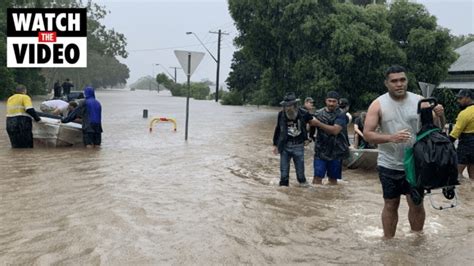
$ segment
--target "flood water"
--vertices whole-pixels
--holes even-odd
[[[103,106],[103,144],[100,150],[88,150],[84,148],[38,148],[23,150],[11,150],[5,127],[5,102],[0,103],[0,265],[129,265],[286,264],[325,265],[336,264],[367,265],[472,265],[474,257],[474,183],[466,179],[458,189],[460,205],[455,208],[441,211],[431,208],[429,201],[425,201],[427,216],[424,234],[410,233],[407,217],[407,205],[403,197],[400,208],[397,236],[384,242],[380,215],[383,204],[377,173],[358,170],[344,170],[342,181],[336,186],[321,185],[310,188],[299,187],[292,170],[289,188],[279,188],[279,157],[272,154],[272,136],[278,109],[268,108],[223,106],[211,101],[190,101],[189,141],[184,142],[185,98],[171,97],[148,91],[116,91],[96,92]],[[178,131],[173,133],[171,124],[158,124],[149,134],[148,119],[142,119],[142,109],[149,109],[149,116],[176,118]],[[306,148],[306,175],[310,181],[312,174],[312,149]],[[38,109],[40,101],[34,103]]]

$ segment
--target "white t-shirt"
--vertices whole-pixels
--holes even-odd
[[[65,115],[67,112],[67,110],[69,103],[65,101],[56,99],[54,100],[50,100],[42,102],[41,107],[39,108],[43,111],[47,111],[46,110],[46,109],[50,109],[52,111],[59,109],[61,114]],[[41,108],[42,106],[48,107],[44,110],[43,109],[45,108]]]

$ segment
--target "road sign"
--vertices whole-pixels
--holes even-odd
[[[436,86],[433,84],[422,82],[418,82],[419,85],[422,92],[423,97],[427,98],[430,97],[433,91]]]
[[[189,51],[175,50],[174,52],[183,70],[187,76],[188,76],[192,75],[195,70],[204,57],[205,53],[201,52]],[[188,70],[188,59],[189,55],[191,56],[191,62],[190,67]]]

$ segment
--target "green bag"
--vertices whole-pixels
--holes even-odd
[[[404,159],[403,161],[405,170],[406,178],[408,182],[412,187],[416,187],[418,186],[416,180],[415,164],[413,152],[413,147],[409,148],[406,148],[404,152]],[[434,129],[429,130],[417,136],[416,141],[417,142],[427,136],[431,133],[439,130],[438,128],[434,128]]]

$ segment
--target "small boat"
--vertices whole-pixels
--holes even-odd
[[[83,139],[82,128],[81,124],[75,123],[74,122],[68,123],[61,123],[59,119],[47,117],[41,117],[42,123],[33,123],[33,138],[35,146],[48,147],[62,147],[83,145]]]
[[[350,169],[355,169],[359,168],[367,170],[375,170],[377,165],[378,149],[356,149],[350,148],[350,155],[348,159],[344,161],[344,164]]]

